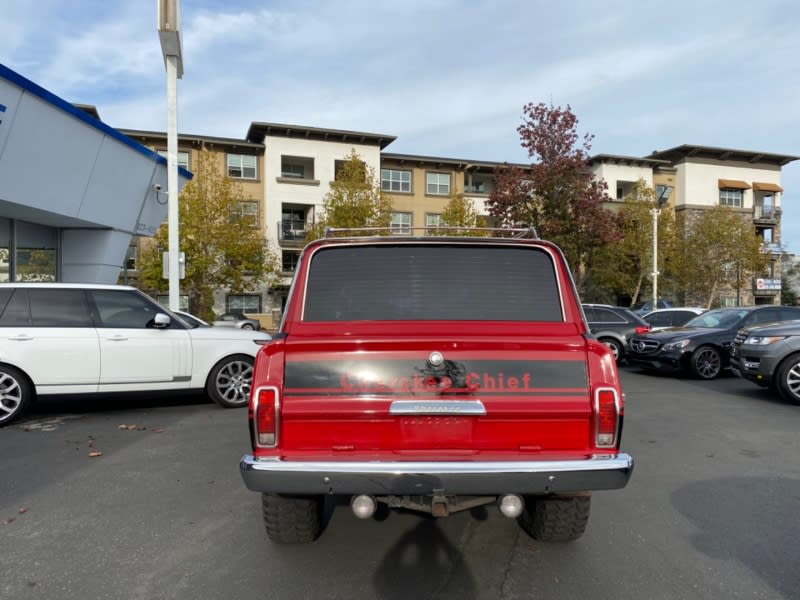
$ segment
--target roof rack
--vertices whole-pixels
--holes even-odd
[[[534,227],[518,228],[465,227],[461,226],[427,226],[425,227],[377,227],[337,228],[329,227],[325,229],[325,238],[348,236],[355,237],[390,235],[399,237],[404,236],[414,236],[416,231],[418,237],[439,237],[443,236],[460,237],[464,236],[498,238],[531,239],[540,239]]]

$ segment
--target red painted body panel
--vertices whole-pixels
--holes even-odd
[[[315,249],[341,241],[323,240],[306,247],[297,269],[280,334],[258,354],[251,389],[272,385],[279,390],[280,402],[277,443],[273,449],[254,446],[254,456],[304,460],[462,460],[576,459],[598,454],[615,454],[618,448],[601,448],[595,445],[594,395],[597,388],[612,388],[617,394],[622,415],[622,398],[616,364],[608,347],[587,337],[587,330],[567,266],[556,247],[543,241],[520,241],[514,243],[535,244],[552,252],[561,290],[563,322],[405,321],[302,322],[302,296],[306,281],[305,265]],[[485,408],[485,415],[411,415],[389,414],[393,401],[404,400],[479,400]],[[440,352],[449,363],[449,371],[432,373],[425,363],[432,352]],[[250,419],[252,428],[253,404],[251,400]]]

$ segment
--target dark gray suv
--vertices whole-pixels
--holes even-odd
[[[800,404],[800,321],[795,320],[741,329],[737,334],[731,349],[731,370],[737,375],[761,386],[776,389],[785,400]]]
[[[635,334],[648,332],[652,327],[639,316],[626,308],[602,304],[583,304],[583,309],[590,329],[597,339],[611,348],[618,364],[625,358],[629,340]]]

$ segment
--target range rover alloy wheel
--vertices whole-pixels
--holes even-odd
[[[212,370],[207,380],[206,389],[208,396],[219,405],[226,408],[242,407],[248,404],[253,373],[253,358],[246,355],[233,355],[221,360]]]
[[[776,380],[776,386],[781,396],[786,400],[796,404],[800,404],[800,354],[794,354],[783,361],[777,371]]]
[[[690,362],[692,373],[697,377],[701,379],[710,380],[719,376],[722,370],[722,358],[718,350],[710,346],[701,346],[694,351],[691,357]]]
[[[32,400],[33,392],[32,387],[24,375],[17,369],[0,364],[0,426],[6,425],[20,417]]]

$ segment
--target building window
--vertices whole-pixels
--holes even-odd
[[[256,164],[256,155],[227,154],[227,173],[229,177],[245,179],[256,179],[257,175]]]
[[[314,159],[309,157],[302,157],[282,155],[281,160],[281,177],[291,179],[314,180]]]
[[[450,173],[442,173],[430,172],[426,174],[426,193],[430,195],[450,195]]]
[[[720,197],[719,198],[719,204],[725,206],[738,207],[742,207],[742,195],[743,193],[741,189],[724,188],[719,190]]]
[[[236,223],[242,223],[252,227],[258,227],[258,216],[259,212],[258,207],[258,201],[247,200],[245,201],[239,201],[233,209],[231,217],[231,222]]]
[[[240,294],[236,295],[228,295],[226,300],[227,312],[257,313],[261,313],[261,296],[256,294]]]
[[[297,252],[289,251],[282,251],[282,272],[287,273],[292,273],[296,268],[298,263],[299,255]]]
[[[188,170],[189,168],[189,152],[178,151],[177,156],[177,162],[178,166]],[[164,150],[159,150],[158,154],[166,159],[168,156],[168,152]]]
[[[282,164],[282,170],[281,177],[300,178],[305,178],[305,168],[303,165],[287,163]]]
[[[426,213],[425,217],[427,222],[425,223],[426,229],[426,234],[431,232],[429,228],[443,227],[442,215],[438,213]]]
[[[391,222],[391,233],[394,235],[410,235],[411,231],[410,230],[412,222],[412,214],[407,212],[396,212],[392,213]]]
[[[400,192],[411,193],[411,171],[404,170],[381,169],[381,190],[389,192]]]

